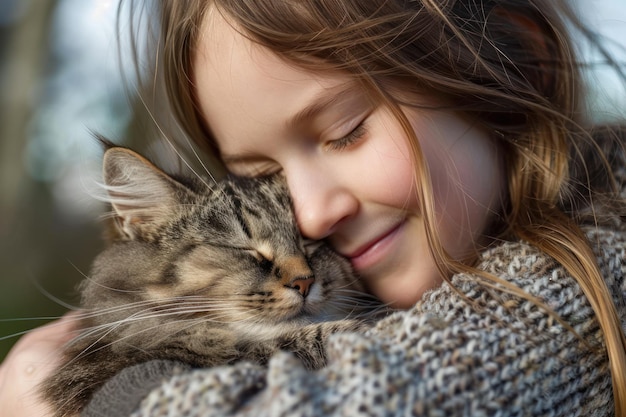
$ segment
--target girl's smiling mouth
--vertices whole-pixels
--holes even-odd
[[[406,219],[405,219],[375,238],[365,244],[347,256],[353,266],[358,272],[369,268],[379,262],[389,254],[401,232],[406,224]]]

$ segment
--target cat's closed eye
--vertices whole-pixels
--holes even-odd
[[[257,263],[260,269],[265,272],[270,273],[274,267],[274,263],[272,259],[268,256],[255,249],[249,249],[245,250],[247,254],[253,258]]]

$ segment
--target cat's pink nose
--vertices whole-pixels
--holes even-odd
[[[314,282],[314,277],[309,276],[307,277],[297,278],[291,281],[289,286],[294,289],[298,291],[305,298],[308,294],[311,286]]]

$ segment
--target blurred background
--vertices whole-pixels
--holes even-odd
[[[133,91],[134,72],[128,50],[118,48],[116,21],[119,0],[0,0],[0,361],[21,333],[62,314],[76,301],[74,286],[87,273],[92,259],[102,247],[100,215],[107,209],[89,195],[99,177],[101,150],[89,132],[94,131],[151,155],[169,153],[162,139],[153,135],[149,116]],[[626,113],[626,92],[600,56],[592,52],[581,41],[580,48],[589,63],[588,86],[596,118],[606,121]],[[575,0],[584,19],[607,38],[605,45],[622,62],[626,62],[626,0]]]
[[[99,180],[102,150],[92,133],[96,132],[119,144],[130,146],[157,160],[175,160],[173,153],[156,133],[155,126],[136,92],[137,84],[130,48],[128,10],[122,9],[122,27],[117,28],[118,0],[0,0],[0,361],[21,333],[61,315],[76,302],[75,284],[88,272],[92,258],[103,248],[101,215],[108,209],[93,197]]]

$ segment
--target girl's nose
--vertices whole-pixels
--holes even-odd
[[[325,238],[332,234],[340,224],[355,215],[359,208],[359,201],[351,188],[343,181],[334,181],[332,174],[310,170],[302,170],[291,175],[287,174],[287,180],[293,201],[297,222],[301,233],[307,238],[316,240]]]

